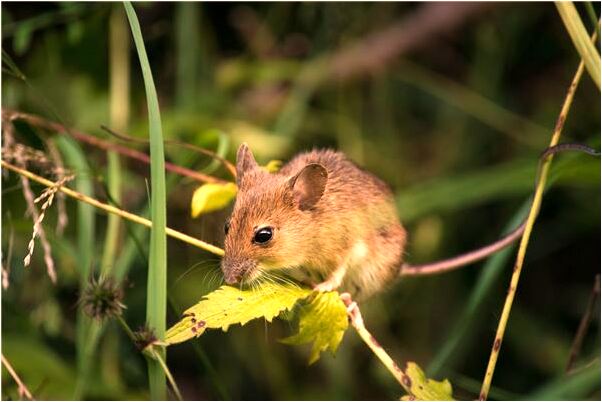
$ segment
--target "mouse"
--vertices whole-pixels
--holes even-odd
[[[262,279],[290,278],[313,287],[317,291],[338,291],[349,293],[354,300],[364,300],[394,282],[400,274],[406,242],[406,231],[400,222],[391,189],[379,178],[355,164],[342,153],[328,149],[316,149],[296,155],[277,172],[269,173],[258,165],[249,147],[243,143],[238,149],[236,157],[236,179],[238,191],[231,215],[225,224],[224,256],[221,265],[226,284],[252,284]]]
[[[407,238],[406,232],[398,217],[392,191],[382,180],[355,164],[342,153],[332,150],[315,150],[298,154],[277,173],[271,173],[259,166],[247,145],[243,143],[238,150],[236,160],[236,176],[238,191],[232,214],[225,224],[225,253],[221,265],[227,284],[242,283],[252,284],[261,278],[279,280],[284,275],[311,286],[318,291],[340,290],[342,299],[361,301],[384,289],[399,277],[438,274],[478,262],[511,245],[524,234],[528,218],[508,234],[488,244],[456,256],[437,261],[414,265],[403,261]],[[576,150],[599,156],[599,152],[581,144],[560,144],[546,149],[539,157],[538,180],[542,162],[555,153],[568,150]]]

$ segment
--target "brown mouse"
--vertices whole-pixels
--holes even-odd
[[[388,186],[374,175],[361,169],[341,153],[330,150],[315,150],[297,155],[277,173],[270,173],[259,167],[246,144],[242,144],[237,152],[236,171],[239,190],[232,214],[225,226],[225,254],[221,265],[227,283],[253,283],[257,278],[285,274],[322,291],[337,290],[349,292],[354,299],[361,300],[375,293],[396,279],[399,275],[407,234],[399,222],[392,193]]]

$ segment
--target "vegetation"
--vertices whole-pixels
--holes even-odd
[[[555,151],[600,149],[600,42],[587,37],[599,31],[599,5],[580,4],[382,3],[124,3],[2,4],[2,397],[16,399],[395,399],[476,399],[600,399],[600,159],[576,152],[554,155]],[[409,238],[406,260],[418,264],[451,256],[491,242],[529,218],[521,243],[469,267],[436,275],[404,277],[354,310],[335,293],[316,294],[290,283],[269,282],[251,290],[223,286],[219,266],[225,218],[235,193],[232,162],[240,142],[247,142],[266,170],[273,171],[301,149],[335,147],[390,184]]]

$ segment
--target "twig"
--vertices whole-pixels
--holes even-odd
[[[490,356],[489,361],[479,396],[479,400],[486,400],[489,392],[499,353],[512,306],[523,265],[525,255],[535,220],[539,211],[545,186],[553,155],[549,155],[543,163],[541,170],[541,176],[538,184],[527,220],[527,224],[521,240],[510,284],[496,333]],[[582,76],[584,69],[584,63],[582,59],[579,65],[571,84],[568,90],[553,133],[549,147],[553,147],[557,145],[569,111],[579,82]]]
[[[30,400],[35,400],[30,392],[26,386],[22,381],[8,361],[2,353],[1,358],[2,363],[5,367],[18,386],[19,396],[24,396]]]
[[[61,186],[58,190],[62,192],[68,196],[91,205],[106,212],[118,215],[133,222],[143,225],[149,228],[153,226],[151,221],[134,214],[104,203],[73,190],[67,187]],[[166,231],[167,235],[222,257],[225,252],[220,248],[175,230],[167,227]],[[54,186],[53,182],[37,175],[27,170],[19,168],[2,160],[1,165],[5,168],[48,187]]]
[[[168,380],[169,381],[176,396],[180,401],[183,399],[178,386],[174,379],[172,374],[161,355],[155,349],[152,344],[150,348],[153,358],[157,360],[162,368]]]
[[[112,143],[82,132],[75,130],[69,129],[58,123],[47,120],[38,116],[11,110],[2,110],[3,120],[8,119],[12,121],[19,120],[24,121],[31,125],[71,136],[77,140],[104,150],[114,151],[127,157],[146,163],[150,163],[150,157],[144,153],[121,145]],[[166,170],[185,176],[197,181],[207,183],[224,183],[225,181],[212,176],[191,170],[166,161],[165,166]]]
[[[582,344],[590,324],[593,311],[595,304],[599,297],[600,293],[600,273],[595,278],[594,285],[588,301],[586,309],[582,317],[577,331],[571,347],[567,364],[565,370],[567,374],[572,370],[577,357],[581,350]]]
[[[236,177],[236,168],[231,162],[211,151],[194,145],[174,140],[163,140],[164,144],[180,146],[199,153],[217,160],[223,165],[224,165],[234,179]],[[149,141],[145,139],[141,139],[133,137],[117,132],[110,128],[104,125],[99,126],[109,134],[123,141],[135,142],[145,144],[149,144]]]
[[[361,313],[357,304],[348,297],[342,297],[341,298],[348,308],[348,316],[353,327],[360,337],[378,358],[381,362],[405,390],[411,395],[411,383],[405,373],[401,369],[382,347],[370,332],[366,328]]]

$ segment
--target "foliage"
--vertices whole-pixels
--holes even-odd
[[[409,386],[412,396],[404,396],[401,400],[453,400],[452,393],[452,386],[448,380],[441,381],[437,381],[427,378],[423,370],[414,362],[408,362],[404,372],[409,380]]]
[[[347,311],[337,292],[317,293],[309,302],[303,304],[299,307],[298,316],[299,321],[297,334],[288,337],[281,340],[284,343],[294,345],[312,343],[312,347],[309,362],[310,365],[316,362],[319,358],[322,351],[328,350],[334,355],[339,345],[348,326]]]
[[[251,320],[258,318],[264,318],[269,322],[281,312],[292,309],[299,299],[307,297],[312,291],[290,284],[282,284],[266,282],[259,286],[244,290],[230,286],[222,286],[217,290],[207,295],[198,303],[185,311],[181,320],[167,331],[164,342],[169,345],[182,342],[201,335],[208,328],[221,328],[224,332],[233,324],[245,324]]]
[[[203,213],[207,213],[222,209],[229,205],[237,193],[237,186],[233,183],[229,182],[227,183],[207,183],[200,186],[194,191],[191,202],[191,215],[194,219]]]

